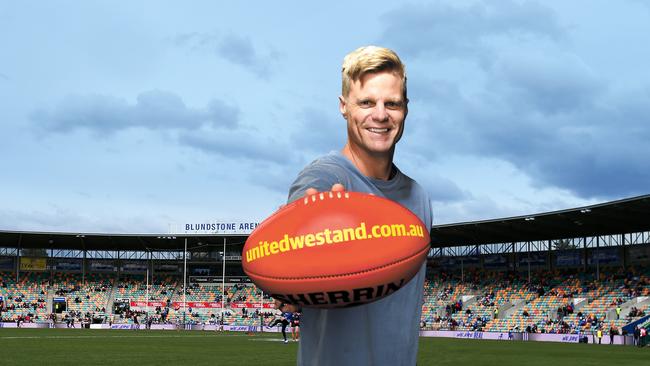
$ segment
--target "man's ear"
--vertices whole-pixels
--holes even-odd
[[[405,103],[404,117],[405,119],[408,114],[408,106],[409,100],[410,99],[406,98]]]
[[[343,96],[339,96],[339,109],[344,118],[346,118],[347,114],[347,103],[344,97]]]

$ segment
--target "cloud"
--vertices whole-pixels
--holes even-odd
[[[179,137],[180,143],[205,152],[211,154],[216,154],[224,157],[247,160],[252,162],[259,161],[281,165],[287,164],[293,161],[293,156],[284,142],[276,140],[264,134],[251,130],[219,130],[203,129],[182,133]]]
[[[300,150],[318,153],[325,153],[334,150],[340,150],[344,145],[347,138],[347,123],[343,117],[337,112],[328,113],[318,109],[308,107],[300,111],[297,118],[299,122],[295,132],[290,135],[290,139],[292,146]]]
[[[411,145],[412,136],[406,136],[398,143],[395,163],[402,172],[414,179],[428,192],[430,200],[437,203],[442,202],[448,203],[461,201],[468,198],[469,193],[463,190],[453,181],[437,173],[438,168],[432,165],[428,156],[421,149],[415,148]]]
[[[578,112],[562,126],[562,119],[550,125],[550,140],[545,144],[538,140],[531,154],[524,154],[513,160],[520,166],[530,164],[523,159],[529,159],[533,162],[527,170],[541,181],[560,187],[565,187],[581,197],[609,198],[643,194],[647,194],[650,186],[650,161],[645,157],[650,156],[650,146],[646,143],[650,137],[650,92],[638,93],[634,96],[629,95],[611,96],[606,97],[607,106],[598,106]]]
[[[430,200],[434,202],[439,202],[448,203],[461,201],[467,198],[468,196],[467,192],[462,191],[456,184],[456,183],[439,175],[429,173],[431,174],[422,175],[418,180],[419,184],[426,188],[426,189],[429,194]]]
[[[54,232],[74,232],[97,233],[157,233],[164,232],[167,222],[162,215],[154,217],[147,215],[136,214],[126,215],[122,213],[116,215],[104,212],[86,212],[56,205],[52,205],[43,210],[16,210],[6,209],[0,210],[0,219],[3,223],[3,229],[19,231],[26,230],[31,231]],[[71,222],[74,224],[71,229]]]
[[[582,198],[615,198],[646,193],[650,183],[650,163],[644,157],[650,155],[650,146],[646,142],[650,133],[650,87],[640,90],[612,90],[613,83],[597,72],[571,48],[570,36],[552,11],[534,2],[499,1],[495,2],[473,2],[470,6],[448,5],[438,2],[432,5],[403,7],[385,15],[384,40],[393,45],[415,68],[422,67],[430,73],[419,72],[419,80],[410,79],[409,93],[414,103],[409,115],[409,125],[415,127],[409,136],[409,148],[425,153],[432,159],[443,159],[451,154],[487,157],[505,160],[530,177],[538,189],[545,186],[565,189]]]
[[[471,195],[460,201],[453,201],[433,202],[432,206],[434,215],[434,225],[472,221],[514,216],[530,212],[530,211],[521,212],[521,207],[515,207],[493,199],[488,197]]]
[[[242,66],[261,78],[266,79],[271,75],[272,71],[271,67],[278,59],[278,52],[270,52],[265,55],[261,55],[254,47],[250,38],[233,34],[230,34],[223,37],[217,45],[217,53],[225,59],[231,62]]]
[[[650,184],[650,162],[640,157],[650,155],[650,148],[645,142],[648,137],[650,93],[635,93],[637,98],[627,98],[608,91],[605,84],[569,64],[566,68],[542,67],[530,63],[528,70],[509,69],[507,73],[501,73],[493,89],[498,93],[479,101],[466,100],[462,110],[455,111],[460,124],[455,131],[462,130],[462,135],[467,143],[462,147],[471,153],[499,157],[509,161],[532,177],[541,185],[550,185],[566,189],[583,198],[609,198],[647,193],[647,188]]]
[[[650,163],[644,157],[650,155],[650,147],[647,143],[650,133],[650,94],[636,93],[636,98],[597,93],[598,88],[588,88],[583,92],[584,83],[577,75],[573,81],[562,80],[554,95],[547,79],[543,88],[529,82],[529,92],[520,93],[518,87],[511,84],[501,87],[513,88],[513,93],[499,93],[475,99],[464,99],[448,105],[447,116],[451,122],[446,124],[444,120],[428,131],[429,141],[427,148],[438,152],[432,155],[441,158],[446,154],[455,153],[497,157],[508,161],[530,176],[540,185],[548,185],[567,189],[584,198],[610,198],[647,193],[647,188],[650,184]],[[420,137],[421,144],[426,141],[426,137]],[[512,82],[506,78],[505,83]]]
[[[546,115],[569,112],[591,107],[600,93],[606,91],[607,84],[598,78],[588,65],[575,55],[562,50],[549,47],[541,49],[531,45],[527,47],[518,47],[508,52],[502,51],[500,57],[496,59],[493,69],[490,73],[488,82],[494,91],[509,99],[527,102],[519,108],[533,109]]]
[[[46,131],[64,133],[79,129],[87,129],[100,134],[108,134],[130,128],[139,127],[155,130],[173,129],[186,130],[196,129],[204,125],[221,128],[233,128],[237,126],[240,112],[238,108],[215,99],[211,100],[206,107],[199,109],[188,107],[179,96],[173,93],[159,90],[151,90],[138,95],[135,104],[131,104],[124,99],[105,95],[71,95],[66,97],[52,109],[40,108],[31,113],[30,118],[36,126]]]
[[[244,69],[262,79],[268,79],[274,72],[280,58],[280,53],[272,48],[270,50],[262,51],[253,42],[250,37],[243,35],[232,33],[225,34],[193,32],[175,35],[172,39],[172,43],[177,46],[182,47],[188,47],[194,50],[207,50],[214,53],[217,56]]]
[[[382,42],[395,47],[404,56],[410,58],[431,56],[437,59],[460,58],[473,58],[486,59],[491,53],[491,44],[504,37],[509,39],[528,38],[561,39],[564,32],[552,10],[537,3],[528,1],[527,2],[504,1],[479,1],[463,6],[455,2],[451,5],[439,1],[425,5],[406,5],[383,15],[381,20],[387,24],[381,38]]]
[[[0,73],[0,80],[8,81],[10,79],[6,74]]]
[[[288,190],[300,171],[301,165],[299,164],[292,164],[283,166],[279,165],[275,165],[271,166],[263,164],[265,162],[258,162],[252,165],[252,169],[245,172],[248,181],[255,185],[262,187],[279,194],[283,199],[280,203],[282,204],[287,197]]]
[[[240,125],[240,109],[217,99],[210,100],[204,108],[193,108],[186,105],[178,95],[168,92],[154,90],[141,93],[136,99],[135,103],[129,103],[125,99],[102,95],[69,96],[53,108],[49,109],[41,108],[31,113],[31,121],[42,131],[60,133],[70,133],[77,130],[87,130],[100,138],[131,128],[143,128],[154,131],[170,131],[169,137],[177,143],[211,155],[216,155],[230,159],[244,160],[248,162],[261,161],[278,165],[285,165],[295,163],[299,157],[290,151],[286,141],[274,138],[271,134],[249,126]]]

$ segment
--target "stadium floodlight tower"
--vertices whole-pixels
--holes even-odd
[[[220,316],[220,320],[222,320],[224,315],[223,316],[224,311],[225,301],[225,281],[226,259],[226,238],[224,235],[223,240],[223,244],[222,265],[222,291],[220,304],[221,306]]]
[[[151,253],[152,252],[148,251],[148,256],[149,258],[146,269],[146,298],[145,296],[146,303],[145,310],[146,312],[145,321],[148,321],[149,315],[149,302],[150,298],[149,287],[150,287],[149,278],[150,274],[149,273],[149,267],[151,260]]]
[[[186,295],[187,273],[187,237],[185,237],[184,240],[184,246],[183,259],[184,263],[183,272],[183,327],[185,330],[186,324],[186,315],[187,311],[186,306]]]

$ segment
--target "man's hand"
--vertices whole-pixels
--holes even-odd
[[[331,189],[332,192],[343,192],[345,189],[343,185],[339,183],[337,183],[333,185]],[[317,194],[319,192],[314,188],[308,188],[306,191],[306,196]]]
[[[339,183],[337,183],[332,186],[331,191],[334,192],[343,192],[345,189],[343,185]],[[319,193],[315,188],[308,188],[305,193],[305,197]],[[287,205],[285,204],[281,204],[277,209],[281,209]]]
[[[295,305],[282,303],[281,301],[275,299],[275,308],[283,312],[296,312],[301,310],[301,307]],[[339,183],[337,183],[332,186],[331,191],[334,192],[343,192],[345,189],[343,185]],[[315,188],[308,188],[306,191],[305,196],[310,196],[319,193]],[[284,205],[280,206],[281,209]]]

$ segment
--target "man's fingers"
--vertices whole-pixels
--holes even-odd
[[[336,192],[343,192],[345,189],[343,185],[339,183],[337,183],[332,186],[331,191]]]
[[[333,185],[331,189],[332,192],[343,192],[345,189],[343,185],[339,183],[337,183]],[[314,195],[318,193],[319,193],[317,189],[313,188],[308,188],[305,193],[306,196]]]

